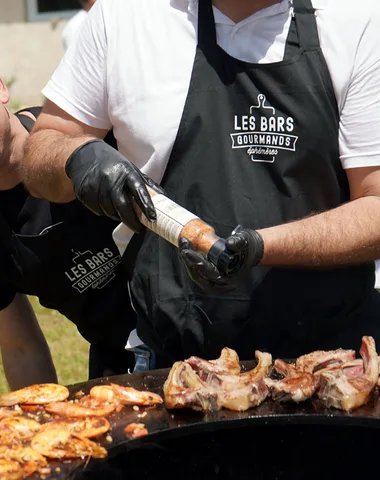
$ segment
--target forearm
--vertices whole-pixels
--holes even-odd
[[[71,154],[76,148],[95,137],[86,135],[72,136],[53,130],[48,129],[34,132],[30,135],[26,145],[24,160],[20,166],[19,172],[21,180],[33,196],[46,199],[53,202],[67,202],[72,201],[75,197],[73,186],[71,181],[65,172],[65,165],[67,160]]]
[[[15,389],[35,383],[41,383],[56,382],[57,378],[48,345],[39,325],[29,301],[24,295],[17,294],[12,303],[6,308],[0,312],[0,346],[3,362],[5,375],[10,387]]]
[[[258,230],[264,241],[264,255],[260,265],[277,266],[324,267],[351,265],[369,262],[380,258],[380,197],[367,196],[345,204],[335,209],[294,222],[260,230]]]
[[[1,348],[1,352],[5,376],[9,385],[12,390],[18,389],[32,384],[41,383],[57,383],[57,377],[48,346],[46,344],[35,348],[29,346],[25,348],[17,348],[5,346]]]

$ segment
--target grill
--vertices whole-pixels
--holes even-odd
[[[297,405],[290,403],[278,404],[268,400],[258,407],[245,412],[233,412],[224,410],[210,415],[184,410],[168,412],[164,407],[142,409],[138,412],[126,407],[119,413],[108,417],[112,425],[113,443],[107,443],[106,439],[99,442],[109,451],[108,459],[64,463],[52,462],[52,474],[44,478],[58,480],[63,479],[114,480],[136,478],[178,478],[182,479],[243,478],[258,480],[290,480],[363,478],[375,469],[379,447],[380,427],[380,398],[377,392],[368,404],[350,413],[325,408],[317,398]],[[168,374],[168,369],[130,375],[125,375],[95,380],[69,387],[72,394],[80,390],[87,394],[92,386],[112,382],[162,394],[162,386]],[[150,432],[148,436],[129,441],[122,429],[130,422],[144,423]],[[136,416],[145,409],[149,413],[142,419]],[[254,366],[254,362],[245,362],[244,367],[249,369]],[[60,471],[54,470],[59,466]]]

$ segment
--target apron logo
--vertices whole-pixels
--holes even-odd
[[[82,293],[91,287],[93,289],[102,289],[112,280],[116,277],[114,270],[121,262],[121,257],[108,248],[104,248],[101,252],[94,253],[89,250],[82,252],[74,252],[75,254],[72,260],[75,265],[69,270],[64,273],[70,281],[73,288],[75,288],[80,293]]]
[[[276,113],[276,109],[266,103],[266,96],[260,93],[257,98],[257,105],[252,105],[249,111],[249,115],[235,115],[234,120],[234,133],[230,134],[232,141],[232,149],[246,148],[252,162],[262,162],[273,163],[280,150],[296,151],[295,145],[299,137],[291,134],[294,130],[294,119],[288,116],[286,117]]]

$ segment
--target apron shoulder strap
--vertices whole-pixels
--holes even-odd
[[[20,122],[27,131],[30,132],[32,129],[34,125],[35,121],[29,117],[25,115],[21,114],[18,114],[16,115]]]
[[[27,108],[23,109],[18,112],[15,113],[15,115],[26,130],[29,132],[31,131],[36,121],[31,118],[31,117],[24,114],[21,112],[29,112],[33,115],[36,116],[36,112],[38,117],[39,112],[37,111],[40,107],[33,107],[31,108]]]
[[[205,50],[209,47],[214,48],[217,44],[216,27],[214,17],[211,0],[202,0],[198,2],[198,46]]]
[[[315,10],[310,0],[293,0],[294,9],[294,13],[300,47],[307,51],[319,49],[320,45],[318,32],[315,14]]]

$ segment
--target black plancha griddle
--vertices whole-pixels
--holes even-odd
[[[190,445],[201,445],[204,438],[207,452],[216,440],[225,436],[233,443],[227,452],[234,450],[238,440],[244,438],[245,445],[260,434],[263,439],[269,431],[272,445],[275,431],[275,438],[281,443],[280,437],[289,438],[293,435],[299,443],[299,432],[309,432],[308,442],[314,441],[318,435],[325,435],[331,440],[332,436],[328,432],[339,432],[348,449],[350,433],[355,431],[354,438],[358,436],[356,432],[360,431],[360,437],[368,436],[368,432],[380,438],[380,394],[376,391],[369,403],[349,413],[331,408],[327,410],[318,398],[299,403],[276,403],[268,399],[260,406],[244,412],[235,412],[224,410],[210,414],[205,414],[188,410],[166,410],[164,406],[142,407],[137,411],[130,407],[126,407],[119,413],[113,413],[107,417],[112,426],[112,442],[107,441],[107,434],[96,440],[108,450],[108,458],[103,460],[73,460],[61,462],[51,461],[52,473],[44,478],[51,480],[85,478],[109,480],[123,478],[119,473],[114,475],[104,473],[107,463],[112,463],[112,459],[130,452],[143,452],[154,446],[162,446],[164,452],[182,446],[188,445],[190,438],[199,440],[192,440]],[[80,391],[87,395],[92,386],[106,384],[111,382],[144,390],[148,390],[163,395],[162,388],[170,369],[163,369],[135,374],[107,377],[69,386],[71,398]],[[144,423],[150,435],[131,440],[124,434],[124,427],[131,422]],[[255,362],[243,362],[243,369],[250,369],[255,366]],[[197,462],[205,451],[205,447],[196,457]],[[29,479],[39,479],[38,474]],[[128,471],[128,464],[121,467]],[[138,478],[150,478],[140,474]],[[138,417],[146,411],[144,418]],[[210,472],[206,478],[213,478]],[[272,478],[286,478],[278,475]],[[148,454],[146,461],[153,457]],[[356,439],[352,447],[357,447]],[[159,458],[164,458],[161,450]],[[104,472],[98,474],[90,472]],[[127,474],[125,478],[132,478]]]

